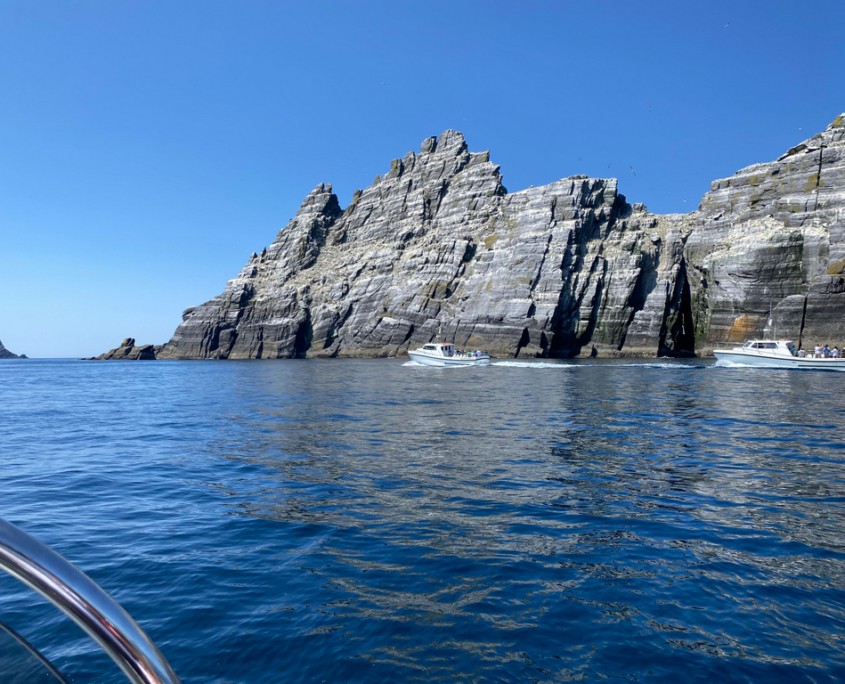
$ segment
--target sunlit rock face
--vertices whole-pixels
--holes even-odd
[[[806,345],[838,341],[844,334],[842,319],[845,312],[845,163],[845,115],[840,115],[825,131],[801,143],[773,162],[746,167],[730,178],[714,181],[694,217],[694,224],[685,248],[690,265],[698,341],[701,347],[767,334],[792,338]]]
[[[616,180],[574,177],[508,194],[497,167],[486,153],[471,153],[462,135],[451,130],[423,142],[420,151],[393,161],[389,171],[342,209],[330,185],[320,185],[307,196],[297,214],[261,254],[255,254],[219,296],[186,312],[172,339],[157,354],[159,358],[257,358],[394,356],[436,338],[454,341],[459,347],[487,349],[496,356],[572,356],[589,354],[688,355],[717,343],[763,333],[771,309],[778,333],[834,339],[834,319],[845,310],[843,222],[843,120],[840,116],[825,132],[799,145],[775,162],[748,167],[729,179],[715,181],[696,213],[656,216],[618,193]]]

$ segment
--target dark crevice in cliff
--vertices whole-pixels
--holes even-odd
[[[209,351],[207,356],[211,358],[227,359],[233,346],[238,336],[238,332],[237,328],[227,325],[215,327],[212,333],[209,343]]]
[[[408,329],[405,335],[403,340],[402,345],[404,345],[408,343],[412,337],[415,330],[415,328],[414,324],[411,324]]]
[[[638,274],[627,303],[628,314],[619,338],[618,349],[623,349],[629,328],[637,313],[643,310],[648,297],[657,286],[659,258],[658,254],[643,253]]]
[[[530,336],[528,328],[524,328],[516,349],[514,356],[514,358],[518,358],[521,350],[530,344]]]
[[[695,348],[695,325],[692,310],[692,299],[685,261],[681,260],[680,268],[671,294],[667,292],[667,300],[658,341],[658,356],[675,357],[685,357],[694,356]]]
[[[413,188],[413,179],[408,179],[404,192],[401,205],[401,212],[403,216],[407,214],[408,208],[408,198]]]
[[[823,157],[825,146],[824,144],[821,144],[819,152],[819,158],[817,171],[816,175],[815,192],[815,197],[814,210],[815,212],[818,208],[820,188],[821,184]]]
[[[423,214],[422,219],[424,222],[431,221],[435,218],[448,191],[449,181],[444,179],[437,187],[434,195],[429,191],[425,192],[423,198]]]
[[[607,261],[598,256],[591,265],[590,272],[577,294],[572,292],[573,283],[569,280],[565,280],[565,284],[561,291],[558,302],[550,324],[551,340],[547,347],[547,355],[552,357],[569,358],[578,355],[584,346],[590,343],[598,323],[600,312],[603,304],[607,273]],[[581,312],[587,292],[592,292],[592,297],[589,302],[590,312],[585,327],[579,330]]]
[[[804,295],[803,300],[802,312],[798,336],[798,348],[801,349],[802,347],[802,339],[805,326],[807,311],[808,301],[808,297]]]
[[[200,337],[199,345],[200,358],[210,358],[211,354],[212,344],[214,345],[217,328],[216,324],[209,326],[203,326],[203,331]]]
[[[540,332],[540,345],[542,352],[542,357],[548,357],[549,353],[550,342],[545,332]]]
[[[532,281],[529,288],[530,294],[534,292],[541,279],[546,261],[550,251],[550,247],[554,236],[554,228],[556,224],[557,197],[551,199],[549,221],[546,229],[548,234],[544,248],[535,276]],[[533,316],[532,312],[529,317]],[[532,302],[532,309],[534,307]]]
[[[304,308],[305,317],[300,323],[297,331],[294,343],[293,356],[296,358],[305,358],[308,350],[310,349],[313,337],[313,331],[311,317],[311,313],[309,308]]]
[[[552,233],[549,232],[544,250],[542,255],[535,275],[530,284],[529,290],[530,294],[534,292],[542,276],[544,266],[549,252],[552,239]]]
[[[255,293],[255,289],[253,285],[249,284],[243,286],[239,295],[235,301],[239,310],[238,315],[238,320],[243,313],[243,309],[249,304]]]
[[[259,359],[262,358],[263,348],[263,334],[264,330],[263,327],[259,327],[257,331],[256,338],[256,345],[254,353],[250,357]]]
[[[469,262],[474,258],[477,251],[477,246],[470,237],[467,242],[465,250],[461,260],[461,264],[465,264]]]
[[[579,271],[585,249],[580,241],[576,244],[576,234],[580,224],[576,224],[575,228],[569,231],[567,238],[567,244],[560,267],[562,285],[555,308],[550,321],[549,330],[551,337],[547,352],[548,356],[567,358],[577,355],[581,349],[575,339],[574,333],[577,320],[577,303],[573,294],[573,274]]]
[[[334,344],[336,337],[336,323],[334,320],[329,326],[327,330],[324,342],[321,349],[325,350],[329,348]]]
[[[582,348],[591,341],[599,319],[599,313],[603,303],[605,287],[605,283],[607,276],[607,262],[602,258],[602,270],[595,287],[591,304],[591,309],[587,327],[579,336],[579,344]]]

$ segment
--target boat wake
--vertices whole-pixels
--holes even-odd
[[[539,361],[494,361],[490,364],[494,366],[507,367],[534,368],[552,368],[566,370],[572,369],[576,367],[575,364],[571,364]]]
[[[573,370],[583,368],[609,367],[618,368],[645,368],[683,370],[701,368],[702,366],[695,364],[671,362],[631,362],[615,363],[611,361],[601,363],[589,362],[572,362],[562,361],[558,362],[538,361],[495,361],[490,365],[506,367],[535,368],[552,368],[560,370]]]
[[[641,368],[682,370],[697,369],[705,367],[697,364],[671,362],[631,362],[615,363],[611,361],[601,363],[577,361],[579,362],[556,361],[504,360],[499,360],[490,362],[490,366],[517,368],[550,369],[569,371],[585,368],[607,367],[620,368]],[[431,368],[435,367],[409,360],[403,363],[403,367],[418,368]],[[438,366],[435,368],[470,368],[476,366]]]
[[[777,366],[766,366],[761,364],[743,363],[721,359],[716,361],[712,366],[714,368],[757,368],[770,369]]]
[[[411,360],[409,360],[401,364],[405,367],[415,368],[436,369],[444,370],[442,369],[468,368],[478,368],[482,366],[468,364],[462,365],[435,366],[418,362]]]

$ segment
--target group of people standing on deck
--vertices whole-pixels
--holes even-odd
[[[832,349],[826,344],[822,345],[816,344],[813,354],[813,358],[840,358],[840,351],[836,345]]]

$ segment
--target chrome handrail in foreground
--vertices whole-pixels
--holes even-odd
[[[114,660],[130,681],[136,684],[178,684],[179,680],[163,656],[150,639],[122,607],[91,579],[53,550],[13,525],[0,518],[0,567],[42,595],[77,623]]]

